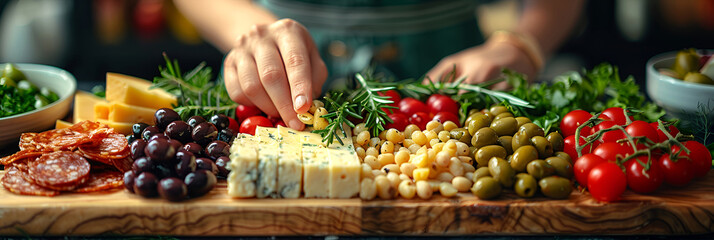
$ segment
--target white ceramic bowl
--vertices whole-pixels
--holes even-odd
[[[692,118],[693,114],[697,113],[699,103],[704,105],[705,107],[714,108],[714,86],[710,85],[686,82],[659,73],[658,69],[663,68],[671,68],[676,58],[676,52],[668,52],[652,57],[647,63],[646,68],[647,78],[646,76],[647,91],[648,95],[656,104],[660,106],[670,115],[683,120],[687,120]],[[714,112],[710,112],[708,116],[710,119],[714,119]]]
[[[15,64],[17,68],[25,74],[29,81],[40,87],[47,87],[59,96],[58,100],[42,108],[16,115],[0,118],[0,147],[5,147],[13,144],[17,145],[21,134],[25,132],[37,132],[49,129],[53,127],[57,119],[61,119],[66,116],[71,106],[73,96],[76,90],[76,80],[74,76],[67,71],[51,66],[36,64],[20,64]],[[4,69],[4,64],[0,64],[0,69]]]

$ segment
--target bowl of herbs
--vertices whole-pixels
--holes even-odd
[[[12,143],[16,144],[22,132],[36,132],[48,129],[53,127],[57,119],[61,119],[66,116],[71,106],[72,98],[76,89],[76,80],[74,76],[65,70],[50,66],[38,64],[18,64],[6,63],[0,65],[0,70],[2,74],[0,78],[0,148]]]

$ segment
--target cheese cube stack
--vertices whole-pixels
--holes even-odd
[[[153,124],[155,111],[160,108],[171,108],[172,104],[176,104],[176,97],[166,91],[159,89],[150,89],[152,83],[149,81],[133,77],[115,73],[107,73],[106,84],[106,99],[98,97],[90,93],[82,91],[78,91],[75,95],[73,118],[74,123],[86,120],[97,121],[108,125],[113,128],[118,132],[124,134],[130,134],[133,123],[143,122],[149,124]],[[56,128],[60,128],[64,126],[61,122],[57,122]]]
[[[361,164],[352,144],[351,136],[340,136],[345,145],[335,143],[327,147],[323,144],[320,135],[308,132],[302,132],[279,126],[276,128],[256,127],[256,137],[239,135],[231,148],[231,172],[228,178],[228,194],[235,198],[248,198],[252,197],[263,198],[297,198],[301,196],[308,198],[350,198],[359,194],[360,182]],[[254,188],[254,193],[249,190]]]

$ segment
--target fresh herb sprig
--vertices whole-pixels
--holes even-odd
[[[327,142],[328,147],[336,138],[339,143],[344,145],[344,143],[340,137],[334,137],[338,130],[346,137],[346,134],[343,123],[351,127],[356,127],[353,123],[348,120],[348,117],[352,117],[362,119],[360,115],[356,113],[355,107],[359,106],[355,103],[348,101],[344,101],[343,94],[338,92],[329,94],[324,97],[326,109],[331,113],[321,116],[328,120],[328,125],[325,129],[313,131],[316,133],[320,133],[323,138],[323,142]]]
[[[230,99],[227,92],[222,77],[214,81],[212,69],[203,62],[187,73],[182,73],[177,60],[171,60],[164,52],[163,56],[166,63],[165,67],[159,66],[160,76],[154,78],[154,83],[152,88],[160,88],[177,96],[178,100],[174,110],[180,115],[182,119],[186,119],[191,116],[200,116],[207,118],[213,115],[220,113],[233,117],[237,104]]]

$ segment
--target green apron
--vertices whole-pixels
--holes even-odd
[[[328,69],[329,74],[328,81],[323,90],[344,86],[345,80],[371,66],[375,66],[377,71],[399,79],[421,77],[442,58],[483,42],[483,37],[479,30],[475,15],[476,2],[472,0],[453,0],[447,1],[431,0],[256,0],[279,18],[291,18],[306,26],[313,38]]]

